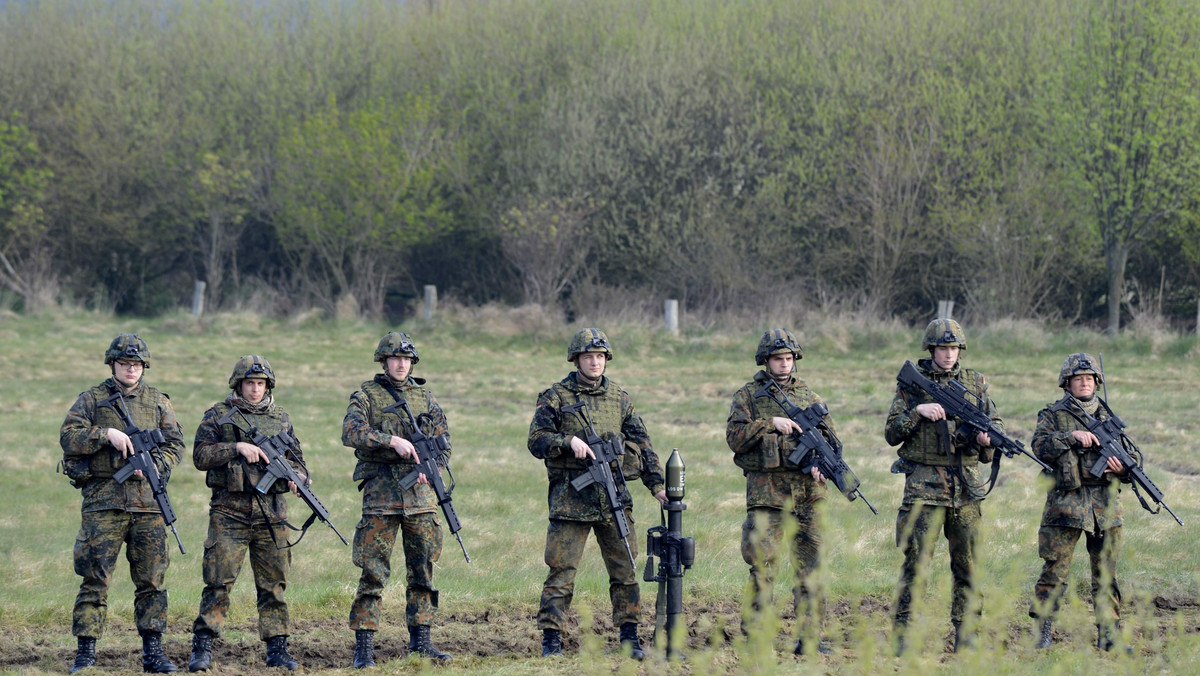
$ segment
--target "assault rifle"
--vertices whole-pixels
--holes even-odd
[[[286,429],[273,436],[268,437],[260,431],[235,407],[215,422],[219,425],[231,424],[241,430],[268,458],[266,465],[258,464],[264,473],[254,488],[258,493],[265,495],[278,480],[294,483],[298,495],[312,511],[312,515],[307,519],[301,528],[301,536],[291,546],[298,543],[315,520],[319,519],[328,525],[345,545],[349,544],[333,523],[328,510],[310,488],[311,477],[301,477],[295,470],[287,459],[289,455],[296,457],[296,450],[299,446],[297,440]],[[241,418],[244,425],[234,421],[235,412]]]
[[[793,434],[797,441],[797,446],[787,459],[794,465],[801,465],[807,460],[807,465],[801,469],[808,473],[814,465],[822,475],[829,480],[852,502],[860,497],[873,514],[878,514],[877,510],[860,490],[861,482],[842,458],[842,443],[822,419],[829,412],[821,402],[814,403],[803,410],[793,403],[776,383],[769,381],[754,395],[769,397],[782,407],[787,416],[801,428],[802,432]],[[827,439],[823,432],[828,433],[833,440]]]
[[[584,424],[585,441],[591,449],[596,458],[586,460],[586,471],[572,480],[571,485],[579,493],[592,484],[599,484],[605,495],[619,535],[625,546],[632,565],[636,568],[636,563],[628,541],[629,529],[616,480],[609,464],[618,461],[618,475],[623,486],[625,479],[619,467],[619,458],[625,453],[621,442],[615,439],[601,439],[587,415],[587,402],[580,401],[575,404],[563,406],[561,410],[565,413],[576,415]]]
[[[1145,473],[1140,465],[1127,449],[1139,450],[1123,431],[1126,425],[1122,419],[1115,414],[1107,402],[1107,382],[1103,375],[1103,362],[1100,354],[1101,380],[1104,380],[1105,397],[1099,401],[1110,416],[1104,422],[1085,413],[1081,419],[1074,411],[1068,411],[1086,425],[1088,429],[1100,442],[1100,457],[1088,470],[1095,478],[1101,478],[1106,468],[1108,458],[1115,458],[1125,467],[1139,501],[1144,509],[1153,514],[1158,514],[1164,507],[1181,527],[1185,524],[1164,501],[1164,494]],[[1139,486],[1160,509],[1152,509],[1138,490]]]
[[[1018,454],[1023,454],[1031,459],[1047,472],[1053,472],[1052,468],[1029,452],[1021,442],[1008,436],[997,428],[989,416],[978,406],[969,402],[966,398],[968,391],[959,381],[951,379],[944,387],[922,375],[911,361],[907,361],[896,378],[900,385],[910,390],[918,390],[923,391],[932,397],[934,402],[942,406],[948,418],[954,418],[970,430],[985,433],[990,439],[992,447],[1011,458]],[[998,457],[994,464],[992,481],[993,485],[998,468]]]
[[[456,485],[454,476],[449,466],[445,451],[450,449],[448,437],[444,434],[431,438],[423,433],[406,400],[401,399],[381,411],[385,413],[397,413],[401,409],[405,413],[412,428],[411,440],[418,457],[417,467],[400,480],[401,487],[409,491],[419,480],[421,474],[425,475],[434,492],[445,517],[449,530],[457,539],[468,563],[471,561],[459,532],[462,527],[452,501],[452,493]],[[440,471],[443,466],[452,479],[449,489],[445,487]]]
[[[125,427],[124,432],[129,438],[134,448],[134,454],[128,457],[125,465],[112,476],[118,483],[122,484],[140,470],[148,483],[165,522],[176,538],[181,554],[186,554],[174,524],[177,518],[170,501],[166,488],[167,481],[162,478],[154,461],[155,455],[162,456],[160,446],[166,443],[161,429],[141,430],[135,425],[128,411],[122,393],[118,391],[97,403],[97,406],[110,408],[115,412]]]

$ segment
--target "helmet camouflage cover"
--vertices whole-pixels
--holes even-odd
[[[765,332],[760,339],[755,356],[756,365],[765,365],[771,355],[791,352],[798,361],[803,357],[802,349],[791,333],[785,329],[772,329]]]
[[[264,357],[257,355],[247,355],[240,358],[236,363],[229,380],[229,389],[236,389],[242,380],[248,378],[261,378],[266,380],[268,389],[274,389],[276,382],[272,367]]]
[[[571,362],[580,354],[586,352],[602,352],[606,354],[608,360],[612,360],[614,356],[609,342],[605,333],[597,328],[585,328],[575,333],[569,345],[567,352],[567,361]]]
[[[1090,354],[1083,352],[1077,352],[1069,355],[1064,361],[1060,370],[1059,381],[1059,387],[1065,389],[1070,378],[1076,375],[1090,374],[1095,377],[1096,385],[1103,384],[1103,378],[1099,370],[1097,360]]]
[[[111,343],[105,354],[104,364],[111,364],[118,360],[140,360],[147,369],[150,365],[150,356],[147,343],[136,334],[119,334]]]
[[[381,338],[374,355],[374,361],[383,362],[387,357],[396,356],[411,356],[413,366],[419,362],[419,357],[417,349],[407,333],[399,332],[390,332]]]
[[[960,324],[952,319],[935,319],[929,323],[925,331],[921,350],[931,350],[937,346],[956,346],[963,350],[967,349],[965,334]]]

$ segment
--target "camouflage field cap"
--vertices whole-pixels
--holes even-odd
[[[567,349],[567,361],[573,362],[578,355],[585,352],[602,352],[606,354],[608,360],[612,360],[614,356],[609,342],[605,333],[597,328],[585,328],[575,333]]]
[[[268,389],[274,389],[276,381],[272,368],[267,360],[259,355],[247,355],[242,357],[236,362],[229,380],[229,388],[235,390],[244,378],[261,378],[266,380]]]
[[[136,334],[119,334],[111,343],[105,354],[104,364],[111,364],[118,360],[140,360],[145,368],[150,368],[150,354],[146,342]]]
[[[791,352],[796,360],[802,359],[803,355],[802,349],[791,333],[784,328],[767,330],[760,339],[755,356],[756,365],[764,366],[771,355]]]
[[[1096,385],[1103,384],[1103,378],[1098,365],[1098,361],[1090,354],[1083,352],[1071,354],[1065,359],[1060,370],[1059,381],[1059,387],[1065,389],[1070,378],[1076,375],[1090,374],[1095,377]]]
[[[921,350],[931,350],[937,346],[956,346],[963,350],[967,349],[965,333],[959,323],[952,319],[935,319],[929,323],[925,331]]]
[[[374,355],[374,361],[382,362],[389,356],[411,356],[413,366],[419,362],[419,357],[417,349],[408,334],[401,332],[390,332],[381,338]]]

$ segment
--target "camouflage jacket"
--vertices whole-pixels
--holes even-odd
[[[978,463],[992,460],[992,448],[978,446],[973,434],[958,430],[954,420],[931,421],[920,416],[915,409],[919,404],[932,403],[932,397],[922,392],[911,392],[898,386],[885,423],[885,439],[889,445],[900,445],[898,452],[900,459],[893,464],[892,472],[906,475],[903,505],[922,504],[957,508],[981,499],[985,482]],[[989,395],[987,381],[981,373],[955,365],[949,372],[934,372],[931,359],[920,359],[916,366],[921,374],[942,385],[953,379],[962,383],[968,390],[968,397],[984,411],[1002,432],[1003,424]]]
[[[397,401],[387,389],[390,385],[403,400],[407,401],[424,434],[431,437],[449,433],[447,420],[434,395],[424,387],[425,378],[411,377],[401,386],[392,386],[386,375],[380,373],[352,394],[343,424],[342,444],[353,449],[358,460],[353,477],[363,494],[363,513],[373,515],[411,515],[436,512],[438,505],[435,493],[430,486],[419,483],[405,491],[398,482],[417,466],[412,460],[402,458],[389,446],[392,435],[412,440],[412,429],[404,411],[382,411]]]
[[[193,449],[193,463],[197,470],[206,471],[206,485],[212,489],[211,510],[222,513],[243,523],[284,521],[287,517],[285,495],[288,489],[285,481],[277,480],[268,491],[268,495],[259,497],[255,486],[265,471],[257,464],[248,463],[236,450],[236,442],[253,443],[252,439],[235,424],[218,425],[217,421],[231,411],[232,397],[207,409],[196,432]],[[239,409],[242,415],[233,415],[237,425],[255,428],[268,438],[286,430],[297,440],[296,457],[290,462],[296,471],[304,473],[303,452],[287,413],[272,401],[264,413],[256,414]]]
[[[1058,402],[1040,410],[1031,448],[1037,456],[1055,469],[1054,476],[1055,482],[1048,492],[1042,518],[1041,525],[1080,529],[1089,531],[1104,530],[1123,525],[1123,510],[1119,497],[1119,482],[1129,482],[1128,476],[1118,476],[1108,472],[1099,478],[1092,476],[1088,470],[1101,456],[1097,447],[1084,448],[1073,436],[1073,432],[1087,429],[1081,418],[1086,419],[1086,414],[1076,399],[1068,395]],[[1095,417],[1103,421],[1110,416],[1102,405],[1097,409]],[[1140,453],[1131,450],[1131,454],[1141,463]]]
[[[126,429],[117,414],[110,408],[96,406],[98,402],[117,392],[118,386],[112,378],[80,394],[68,412],[60,430],[60,441],[68,474],[83,490],[82,512],[110,510],[145,513],[158,513],[159,509],[147,482],[134,476],[121,485],[111,477],[127,463],[121,453],[108,443],[105,433],[106,428]],[[140,381],[123,399],[135,425],[144,430],[159,428],[166,442],[160,446],[161,454],[155,459],[160,474],[166,481],[185,448],[181,429],[168,396]]]
[[[614,464],[611,468],[618,483],[621,501],[626,507],[632,507],[632,498],[624,481],[619,480],[618,474],[626,480],[640,479],[653,495],[664,489],[665,481],[659,458],[653,450],[645,425],[633,406],[628,393],[604,375],[595,387],[585,387],[577,382],[576,371],[540,394],[537,402],[528,437],[528,448],[533,456],[543,460],[547,468],[549,517],[553,519],[580,521],[600,521],[611,517],[604,491],[596,483],[577,493],[570,484],[571,480],[583,473],[586,463],[575,458],[570,448],[570,439],[578,434],[583,439],[578,416],[563,413],[561,407],[581,401],[586,402],[598,435],[605,439],[616,438],[623,442],[625,452],[618,467]],[[616,411],[611,423],[592,414],[609,409]]]
[[[770,417],[788,417],[781,406],[770,397],[754,396],[770,379],[766,371],[759,371],[751,381],[735,392],[727,421],[726,442],[734,454],[735,463],[743,470],[746,477],[746,507],[767,507],[781,509],[790,501],[794,504],[810,503],[826,497],[827,487],[818,483],[809,474],[787,459],[798,444],[793,436],[781,434],[768,423]],[[823,403],[820,397],[808,387],[803,380],[793,375],[781,389],[790,401],[803,410],[816,403]],[[822,419],[836,435],[830,416],[826,415]]]

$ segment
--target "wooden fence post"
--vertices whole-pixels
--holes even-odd
[[[673,335],[678,335],[679,328],[678,325],[678,300],[674,299],[667,299],[664,303],[665,329]]]
[[[424,285],[424,319],[429,321],[433,317],[436,309],[437,301],[437,290],[436,285]]]
[[[953,314],[954,302],[953,300],[938,300],[937,319],[951,319]]]
[[[194,285],[194,290],[192,302],[192,315],[198,317],[203,314],[204,306],[204,296],[206,285],[206,281],[196,281]]]

